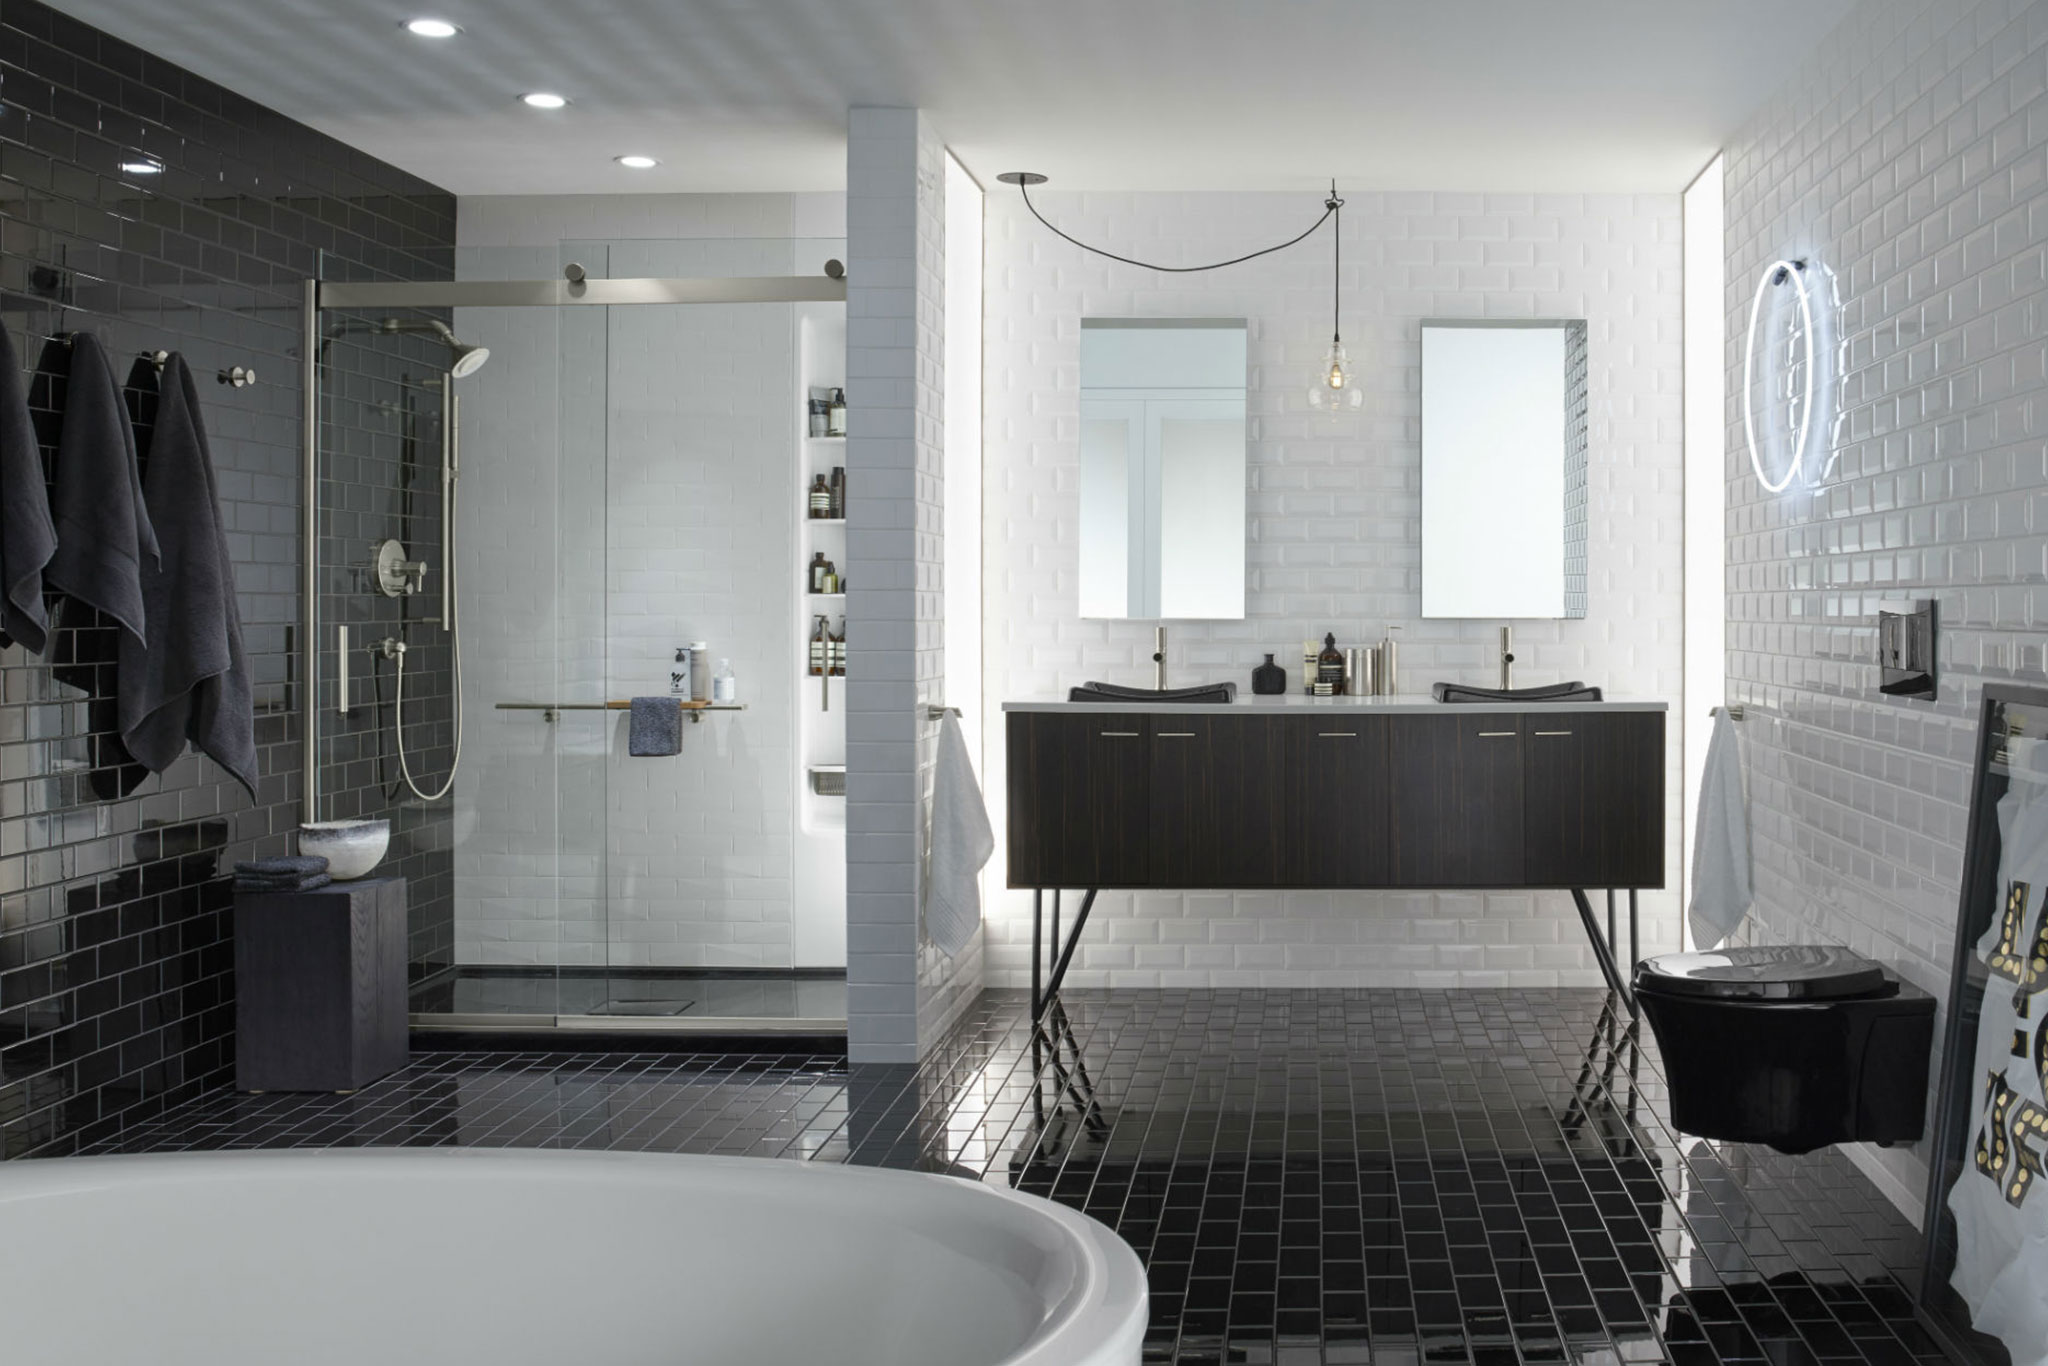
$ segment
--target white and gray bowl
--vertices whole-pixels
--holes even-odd
[[[356,819],[305,823],[299,827],[299,854],[328,858],[328,875],[338,882],[357,879],[372,871],[386,854],[390,838],[389,819]]]

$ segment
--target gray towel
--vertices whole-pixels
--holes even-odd
[[[164,364],[155,421],[150,434],[145,489],[148,514],[163,544],[162,565],[141,574],[149,629],[143,641],[122,636],[119,666],[120,731],[128,751],[148,770],[160,773],[180,756],[188,740],[241,783],[254,801],[259,768],[253,733],[253,691],[249,661],[244,650],[230,553],[221,521],[214,476],[195,385],[182,357],[173,353]]]
[[[333,880],[329,874],[319,873],[296,878],[277,878],[271,879],[237,876],[233,885],[237,891],[265,893],[296,893],[316,890],[331,884]]]
[[[256,879],[295,878],[324,873],[329,870],[329,861],[326,857],[317,855],[278,856],[249,861],[238,861],[233,868],[237,875]]]
[[[629,717],[629,755],[639,757],[659,757],[678,755],[681,748],[681,708],[678,698],[671,696],[651,696],[631,698]]]
[[[156,566],[160,560],[158,540],[143,498],[131,418],[99,341],[89,333],[73,334],[55,471],[53,515],[58,545],[43,575],[48,586],[76,602],[105,613],[140,645],[146,632],[146,608],[141,582],[142,565]]]
[[[48,634],[48,613],[43,594],[43,572],[57,549],[56,531],[51,516],[43,466],[28,407],[20,360],[4,326],[0,326],[0,647],[17,642],[37,656],[45,651]]]

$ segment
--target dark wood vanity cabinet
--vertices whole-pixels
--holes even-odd
[[[1152,885],[1151,735],[1153,718],[1148,715],[1013,713],[1006,733],[1010,799],[1008,851],[1011,883],[1016,886],[1133,887]]]
[[[1509,887],[1523,885],[1525,784],[1520,717],[1513,714],[1450,714],[1394,717],[1390,770],[1393,813],[1389,843],[1393,885],[1407,887]]]
[[[1013,712],[1008,714],[1009,882],[1013,887],[1234,888],[1654,888],[1663,886],[1665,714],[1656,711],[1351,713],[1341,707],[1275,714],[1247,710],[1240,714]]]

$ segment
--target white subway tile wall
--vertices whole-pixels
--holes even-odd
[[[462,557],[468,750],[458,787],[457,954],[459,963],[790,967],[796,916],[844,912],[793,904],[796,437],[798,416],[792,309],[785,305],[597,310],[462,309],[456,324],[494,353],[465,392]],[[460,210],[464,278],[549,278],[561,269],[565,238],[594,275],[789,274],[796,227],[841,231],[835,197],[706,195],[567,199],[464,199]],[[624,714],[566,710],[552,725],[535,712],[495,712],[497,700],[597,700],[666,692],[673,647],[697,639],[732,661],[748,709],[686,726],[678,759],[627,758]]]
[[[909,1062],[948,1028],[981,990],[980,944],[950,959],[927,944],[921,930],[923,861],[936,733],[923,708],[943,697],[943,386],[944,292],[943,145],[917,109],[857,107],[848,113],[848,656],[847,709],[849,1050],[855,1062]]]
[[[997,186],[987,200],[985,339],[987,787],[997,829],[1003,824],[1002,700],[1051,698],[1087,678],[1150,685],[1152,623],[1081,620],[1077,614],[1079,323],[1084,316],[1245,316],[1251,329],[1247,619],[1172,625],[1172,680],[1234,679],[1248,692],[1249,672],[1271,651],[1298,686],[1301,642],[1332,630],[1341,645],[1375,642],[1388,624],[1402,627],[1401,680],[1409,693],[1438,680],[1496,683],[1498,623],[1419,620],[1419,322],[1426,317],[1585,317],[1590,328],[1589,615],[1582,621],[1516,622],[1518,683],[1585,679],[1617,698],[1678,699],[1682,665],[1681,241],[1679,196],[1349,193],[1344,213],[1342,334],[1368,385],[1365,411],[1331,420],[1307,409],[1307,380],[1330,335],[1331,239],[1327,230],[1289,251],[1214,273],[1174,276],[1112,263],[1060,242],[1031,218],[1012,189]],[[1595,986],[1600,976],[1566,895],[1559,893],[1103,893],[1069,979],[1074,986]],[[1220,259],[1296,234],[1321,211],[1321,194],[1044,193],[1035,197],[1054,223],[1119,253],[1173,265]],[[988,982],[1020,986],[1029,976],[1030,894],[1005,892],[988,911]],[[1645,953],[1677,947],[1679,732],[1669,724],[1667,891],[1644,894]]]
[[[2048,604],[2047,348],[2042,313],[2048,292],[2048,5],[2017,0],[1870,0],[1844,23],[1727,148],[1729,699],[1749,704],[1744,728],[1757,882],[1755,940],[1846,943],[1935,992],[1946,992],[1980,687],[1985,681],[2042,681]],[[1803,257],[1831,274],[1837,360],[1822,377],[1838,415],[1819,488],[1806,478],[1772,496],[1752,476],[1741,424],[1743,346],[1752,290],[1769,261]],[[1941,690],[1937,703],[1885,699],[1876,689],[1874,609],[1881,599],[1917,596],[1939,601]],[[1867,1154],[1910,1192],[1925,1186],[1925,1156],[1917,1148]]]

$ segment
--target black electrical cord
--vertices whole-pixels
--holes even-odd
[[[1049,222],[1031,201],[1027,184],[1019,183],[1018,188],[1026,206],[1043,226],[1060,238],[1086,251],[1119,262],[1157,271],[1175,273],[1192,273],[1213,270],[1241,263],[1291,247],[1311,236],[1341,208],[1343,201],[1335,196],[1333,181],[1332,193],[1325,203],[1325,212],[1308,229],[1288,241],[1234,258],[1210,264],[1190,266],[1171,266],[1154,264],[1119,255],[1080,241]]]

